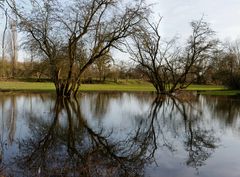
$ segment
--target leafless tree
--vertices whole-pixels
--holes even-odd
[[[192,33],[189,38],[187,42],[185,47],[180,47],[176,46],[176,39],[166,42],[162,40],[159,29],[161,18],[156,25],[147,19],[144,26],[139,26],[138,31],[133,35],[132,39],[132,43],[129,43],[128,47],[132,58],[138,64],[142,70],[148,77],[150,81],[154,86],[158,94],[171,94],[177,90],[185,88],[193,82],[195,78],[191,76],[195,66],[204,66],[209,56],[211,50],[215,45],[217,41],[212,39],[214,33],[209,27],[208,23],[204,22],[202,19],[198,21],[194,21],[191,23],[192,29]]]
[[[15,77],[15,73],[17,60],[18,55],[17,38],[17,27],[16,16],[15,16],[9,12],[9,9],[5,6],[5,2],[3,1],[4,0],[0,1],[0,8],[4,13],[5,17],[4,28],[2,38],[2,77],[5,77],[5,71],[4,60],[8,59],[7,58],[7,55],[10,56],[11,64],[11,72],[12,77]]]
[[[103,56],[97,61],[96,60],[95,67],[96,67],[99,79],[99,80],[104,82],[106,78],[106,76],[110,71],[111,64],[113,61],[113,59],[110,53],[108,54],[107,54]]]
[[[40,52],[47,59],[51,69],[52,80],[55,84],[57,95],[69,97],[76,94],[80,85],[80,78],[84,71],[97,60],[109,52],[112,47],[119,48],[122,41],[133,32],[134,26],[142,21],[142,17],[146,11],[145,4],[141,1],[136,1],[125,4],[124,1],[112,0],[74,0],[66,3],[66,1],[48,0],[27,0],[23,2],[29,7],[25,8],[21,2],[14,2],[13,0],[9,0],[8,3],[15,13],[19,18],[19,22],[20,29],[28,35],[28,38],[34,42],[36,46],[36,51]]]
[[[211,78],[215,83],[220,84],[232,89],[239,89],[240,87],[240,40],[238,39],[237,39],[233,41],[225,41],[221,43],[213,56],[212,60],[211,61],[211,75],[210,73]]]
[[[14,78],[16,74],[16,65],[18,58],[18,53],[17,36],[17,24],[16,17],[12,17],[10,20],[10,30],[11,34],[9,39],[9,43],[11,44],[9,49],[10,49],[9,51],[11,63],[11,76]]]
[[[8,25],[8,14],[7,9],[4,8],[4,1],[0,1],[0,10],[2,10],[4,12],[5,20],[4,28],[2,36],[2,47],[1,45],[2,49],[2,60],[1,65],[2,63],[2,69],[1,74],[3,78],[4,76],[4,67],[5,51],[5,47],[6,49],[5,44],[6,33]]]

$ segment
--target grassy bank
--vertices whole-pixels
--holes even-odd
[[[153,86],[149,83],[145,82],[139,82],[121,83],[121,82],[117,84],[116,83],[98,84],[82,84],[80,88],[80,91],[153,91],[155,90]],[[12,81],[8,82],[4,81],[0,81],[0,91],[17,91],[36,92],[54,92],[55,88],[53,83],[45,82],[22,82]]]
[[[0,81],[0,90],[3,91],[18,91],[35,92],[53,92],[55,91],[54,84],[47,82],[27,82],[9,81]]]
[[[154,87],[150,83],[142,81],[132,80],[128,81],[120,81],[118,82],[119,83],[109,82],[105,84],[82,84],[80,88],[80,91],[143,91],[141,92],[155,91]],[[55,90],[54,85],[53,83],[45,82],[29,82],[9,81],[0,81],[0,91],[14,91],[35,92],[54,92]],[[206,94],[214,93],[214,92],[218,94],[222,93],[223,91],[231,95],[235,93],[237,91],[230,91],[226,90],[223,86],[205,85],[192,85],[187,88],[187,90],[195,91],[199,91],[202,92]]]

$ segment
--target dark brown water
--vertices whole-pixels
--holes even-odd
[[[204,177],[240,177],[240,98],[187,95],[180,99],[166,98],[155,98],[153,94],[115,93],[87,93],[74,100],[60,100],[51,95],[45,94],[18,94],[10,95],[1,93],[0,102],[0,174],[4,176],[86,176],[94,177],[104,176],[133,176],[156,177],[191,177],[195,176]]]

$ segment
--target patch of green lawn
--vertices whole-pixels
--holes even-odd
[[[130,80],[128,81],[124,80],[117,83],[111,82],[110,82],[103,84],[82,84],[80,87],[80,91],[133,91],[150,92],[155,91],[155,89],[152,84],[149,83],[144,81],[134,80]],[[0,91],[13,91],[34,92],[55,92],[55,88],[53,83],[47,82],[30,82],[8,81],[0,81]],[[192,91],[200,91],[198,92],[202,94],[215,95],[235,95],[240,94],[240,90],[228,90],[224,87],[222,86],[210,85],[191,85],[185,90]]]
[[[223,86],[215,85],[197,85],[193,84],[189,86],[186,90],[199,91],[212,91],[221,90],[225,90],[227,89]]]
[[[190,85],[187,89],[187,90],[194,91],[199,91],[200,94],[206,95],[223,96],[231,96],[238,95],[240,94],[240,90],[233,90],[227,89],[227,88],[223,86],[213,85]]]
[[[212,90],[214,91],[201,91],[198,93],[205,95],[221,96],[231,96],[240,95],[240,90],[218,90],[220,91],[216,90]]]
[[[150,84],[118,84],[82,84],[80,88],[80,91],[155,91],[155,88]]]
[[[129,84],[124,83],[120,84],[112,83],[108,83],[110,84],[82,84],[80,87],[80,91],[155,91],[154,87],[150,84],[149,83],[139,84],[135,83],[133,84],[129,83]],[[0,84],[0,91],[12,91],[37,92],[54,92],[55,90],[54,84],[49,82],[26,82],[8,81],[10,82],[5,81],[1,81]]]
[[[27,82],[9,81],[1,81],[0,84],[0,90],[3,91],[41,91],[46,92],[55,91],[55,88],[53,83],[47,82]]]

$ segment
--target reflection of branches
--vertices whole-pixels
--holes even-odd
[[[228,126],[232,126],[236,125],[237,118],[239,117],[240,107],[239,100],[240,99],[235,96],[234,98],[232,97],[228,97],[220,96],[222,97],[206,96],[203,98],[207,99],[206,104],[210,106],[209,107],[213,113],[214,114],[213,117],[216,118],[221,119],[224,124]],[[228,104],[225,103],[227,102]]]
[[[93,128],[89,124],[82,113],[80,102],[81,98],[69,100],[62,98],[57,99],[53,110],[48,119],[44,119],[43,115],[30,113],[29,126],[31,134],[23,140],[18,141],[19,149],[19,154],[15,159],[21,172],[30,174],[34,176],[49,176],[53,175],[66,176],[131,176],[143,176],[144,165],[153,161],[157,150],[161,148],[173,151],[178,150],[174,143],[176,142],[182,145],[188,154],[186,162],[187,165],[196,168],[204,164],[207,159],[209,158],[216,147],[217,138],[214,135],[214,131],[203,124],[201,117],[201,108],[195,109],[198,105],[178,99],[169,97],[157,97],[150,106],[150,108],[146,114],[140,115],[136,118],[138,124],[123,138],[118,139],[114,133],[118,133],[114,129],[110,131],[102,126]]]
[[[186,150],[188,151],[189,155],[189,157],[186,163],[189,166],[196,168],[205,164],[203,163],[208,159],[212,152],[217,146],[215,145],[216,139],[215,137],[211,135],[212,133],[211,131],[205,130],[201,130],[201,128],[197,128],[196,130],[192,130],[191,124],[189,122],[189,129],[188,138],[186,142],[185,141]]]
[[[120,100],[127,96],[128,98],[131,97],[137,98],[140,103],[145,102],[146,102],[152,99],[152,95],[151,94],[141,93],[128,93],[110,92],[106,92],[108,93],[102,92],[98,92],[100,93],[94,93],[88,94],[88,97],[90,101],[90,107],[91,111],[93,114],[94,118],[101,118],[105,116],[105,115],[108,111],[109,107],[112,102],[113,101],[117,99]]]
[[[19,134],[16,134],[17,127],[18,128],[18,133],[19,131],[19,127],[16,126],[19,125],[19,120],[20,122],[22,121],[24,117],[20,116],[22,115],[22,109],[18,109],[21,108],[22,104],[21,100],[19,103],[19,97],[20,99],[23,95],[27,101],[27,99],[31,100],[32,99],[31,95],[23,93],[17,93],[19,94],[11,93],[1,93],[0,96],[0,104],[1,104],[0,108],[1,116],[0,114],[1,119],[0,134],[0,165],[1,171],[4,167],[3,171],[7,171],[10,162],[9,157],[9,156],[13,155],[5,152],[8,151],[13,148],[14,149],[16,148],[15,144],[17,140],[16,137],[19,137],[23,135]],[[37,98],[41,96],[42,95],[36,94],[35,97]],[[27,106],[25,104],[27,102],[24,102],[24,109],[25,107],[27,110]],[[4,172],[0,172],[1,175]],[[20,117],[21,119],[18,118]]]
[[[35,174],[41,171],[41,175],[62,174],[65,176],[69,176],[73,173],[79,176],[138,176],[142,174],[144,159],[148,145],[146,141],[139,144],[137,151],[136,148],[131,149],[130,143],[133,143],[131,137],[124,141],[109,140],[111,135],[104,135],[104,131],[96,132],[90,127],[89,127],[81,112],[79,100],[60,99],[56,101],[54,117],[50,126],[40,122],[37,126],[43,128],[33,131],[32,137],[19,142],[21,155],[16,158],[20,167],[24,170],[29,171],[33,174]],[[60,115],[62,119],[66,114],[67,122],[67,127],[61,127],[59,123]]]
[[[214,134],[213,130],[209,130],[205,127],[200,125],[201,112],[195,108],[189,103],[191,102],[182,102],[178,99],[179,100],[175,99],[173,101],[176,106],[176,107],[184,121],[185,129],[185,136],[186,140],[184,142],[185,148],[189,155],[186,164],[189,166],[196,168],[205,164],[203,163],[209,158],[213,151],[217,146],[216,144],[217,140],[217,138],[215,138],[213,134]]]
[[[150,107],[150,109],[146,117],[143,114],[141,117],[137,117],[135,118],[140,119],[136,132],[133,137],[133,140],[130,148],[138,152],[142,156],[138,158],[142,158],[145,157],[145,162],[151,162],[155,157],[155,153],[158,148],[163,147],[164,147],[170,150],[170,151],[174,151],[174,149],[172,145],[168,140],[168,139],[165,135],[164,131],[162,127],[162,124],[160,119],[163,118],[166,113],[165,110],[169,105],[167,104],[169,103],[166,96],[159,96],[155,98]],[[161,143],[160,141],[161,138]]]
[[[16,110],[17,112],[16,107],[16,98],[17,97],[13,96],[11,98],[11,105],[9,113],[10,111],[10,115],[8,121],[6,122],[7,124],[7,128],[9,129],[9,133],[8,136],[9,144],[12,144],[13,142],[16,129]]]
[[[150,109],[147,120],[142,124],[146,131],[142,131],[143,136],[137,136],[143,138],[138,141],[152,141],[155,143],[147,143],[150,144],[154,144],[155,149],[162,147],[167,147],[171,152],[175,150],[174,145],[171,141],[172,138],[175,139],[175,137],[184,137],[183,143],[188,154],[188,158],[186,162],[187,165],[196,168],[203,165],[204,163],[209,157],[217,146],[216,144],[217,140],[213,134],[214,132],[201,125],[201,112],[197,109],[189,102],[185,100],[183,101],[175,97],[157,97],[153,102]],[[169,131],[172,135],[172,137],[169,136]],[[185,127],[183,131],[182,131],[181,127]],[[156,140],[158,140],[158,144],[156,144]],[[137,130],[140,131],[140,129]]]
[[[33,169],[37,171],[43,169],[47,167],[47,156],[51,154],[49,153],[48,155],[47,149],[51,148],[50,147],[50,146],[54,146],[54,142],[56,135],[56,129],[59,117],[59,114],[61,110],[61,106],[60,104],[61,102],[55,105],[56,114],[55,112],[54,116],[53,121],[50,127],[46,127],[46,125],[42,124],[38,129],[32,130],[35,136],[38,136],[33,138],[29,138],[28,140],[24,140],[21,142],[19,142],[19,146],[21,151],[23,152],[20,163],[18,164],[23,168],[25,168],[25,165],[28,164],[27,168],[32,169]],[[21,165],[21,162],[25,163]],[[32,153],[27,153],[30,151]],[[36,143],[36,139],[38,140]]]
[[[110,98],[112,98],[113,94],[109,95],[111,94],[98,93],[96,95],[95,93],[91,100],[92,101],[91,105],[92,111],[93,112],[95,117],[99,117],[98,118],[103,116],[107,111],[107,109],[109,105]]]

